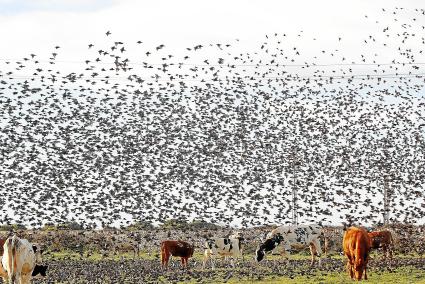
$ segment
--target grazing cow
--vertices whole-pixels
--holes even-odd
[[[394,243],[392,235],[390,231],[386,230],[382,231],[378,231],[370,232],[368,234],[371,240],[371,248],[374,249],[382,249],[384,253],[384,257],[388,257],[392,260],[392,252]]]
[[[264,258],[266,253],[272,251],[284,240],[281,234],[279,233],[277,233],[271,238],[266,239],[266,240],[258,245],[256,252],[256,260],[259,262]]]
[[[183,268],[186,267],[187,269],[188,262],[188,258],[192,257],[194,252],[194,246],[188,243],[183,241],[171,240],[168,240],[161,242],[161,263],[163,268],[167,268],[170,256],[182,257],[181,258],[181,263]]]
[[[205,242],[205,251],[204,256],[203,267],[204,269],[209,258],[211,261],[213,270],[215,265],[213,258],[216,258],[217,256],[226,257],[232,257],[231,263],[234,268],[234,258],[242,257],[242,243],[244,240],[241,233],[237,233],[226,238],[220,238],[210,239]]]
[[[362,228],[354,227],[349,227],[345,232],[343,238],[343,246],[344,254],[348,257],[347,268],[352,279],[361,280],[364,272],[364,279],[367,280],[367,264],[370,251],[371,247],[371,240],[366,230]]]
[[[309,246],[311,252],[312,258],[311,265],[314,265],[315,261],[315,256],[319,257],[319,267],[321,264],[321,259],[320,259],[322,252],[320,243],[319,239],[323,232],[322,226],[318,225],[303,225],[299,226],[281,226],[273,230],[267,235],[267,239],[271,239],[279,233],[283,238],[283,254],[291,250],[291,245],[298,245]]]
[[[5,242],[3,247],[4,249],[4,253],[2,257],[2,265],[6,273],[6,277],[9,283],[13,284],[17,283],[22,284],[26,284],[30,283],[31,276],[35,276],[39,273],[44,277],[47,267],[48,266],[37,266],[36,263],[41,261],[41,252],[36,246],[31,244],[25,239],[21,239],[14,235],[13,237],[9,237]]]

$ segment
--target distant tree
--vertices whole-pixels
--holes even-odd
[[[132,231],[140,230],[144,230],[153,229],[154,227],[154,225],[148,221],[138,221],[128,226],[123,226],[122,229]]]
[[[78,223],[74,221],[70,222],[68,222],[57,225],[57,229],[60,230],[83,230],[84,228],[84,226],[83,225]]]
[[[4,224],[0,225],[0,231],[11,231],[24,230],[28,229],[23,225],[21,224]]]

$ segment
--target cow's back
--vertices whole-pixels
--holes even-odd
[[[303,244],[308,244],[313,241],[317,239],[322,233],[323,228],[318,225],[300,225],[298,226],[285,225],[278,227],[270,232],[267,236],[267,238],[272,238],[277,234],[281,234],[284,238],[285,242],[293,243],[294,244],[298,243]]]
[[[344,252],[348,253],[352,253],[356,251],[364,249],[364,250],[369,251],[371,247],[371,243],[370,238],[368,234],[365,229],[355,227],[351,227],[347,229],[347,230],[344,234],[343,240],[343,244]]]

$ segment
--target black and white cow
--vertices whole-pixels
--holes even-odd
[[[277,228],[273,230],[267,235],[267,239],[272,239],[279,234],[283,239],[281,242],[283,246],[283,253],[290,252],[291,248],[291,245],[298,245],[309,246],[311,251],[312,259],[311,265],[315,264],[315,256],[319,256],[319,266],[321,265],[321,261],[320,257],[322,253],[320,242],[320,237],[322,234],[323,230],[322,226],[318,225],[311,225],[289,226],[284,225]],[[277,246],[276,247],[272,250],[276,250]]]
[[[281,234],[277,233],[272,237],[267,239],[263,242],[258,245],[256,252],[256,259],[259,263],[263,258],[265,258],[267,252],[270,252],[276,249],[279,244],[284,240]]]
[[[220,238],[210,239],[205,242],[205,251],[204,256],[203,267],[204,269],[209,258],[211,261],[213,270],[215,266],[214,261],[215,257],[221,257],[223,258],[228,257],[232,257],[231,263],[234,268],[234,258],[238,258],[242,256],[242,244],[244,239],[240,233],[238,233],[226,238]]]

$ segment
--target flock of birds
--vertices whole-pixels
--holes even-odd
[[[311,59],[306,59],[303,48],[291,45],[287,34],[270,34],[252,51],[244,51],[239,40],[226,43],[197,44],[187,48],[183,56],[171,54],[164,44],[145,49],[142,41],[127,43],[114,40],[114,33],[106,32],[105,39],[110,45],[88,44],[88,54],[79,67],[69,71],[59,59],[62,46],[55,46],[48,61],[33,53],[16,60],[0,59],[0,197],[2,221],[36,227],[49,223],[78,222],[88,227],[131,224],[136,221],[162,222],[167,219],[202,219],[210,222],[246,226],[291,222],[293,210],[301,222],[380,222],[386,209],[392,221],[417,221],[424,217],[423,182],[425,175],[425,113],[423,60],[424,36],[412,30],[424,31],[425,10],[410,11],[410,19],[397,17],[405,10],[397,8],[381,12],[393,18],[390,23],[375,21],[379,33],[364,36],[364,54],[349,55],[338,49],[315,51]],[[126,51],[132,48],[140,48],[141,60],[130,59]],[[383,50],[392,57],[381,59],[376,50]],[[296,40],[306,40],[304,32],[295,35]],[[335,39],[336,46],[346,39],[342,36]]]

